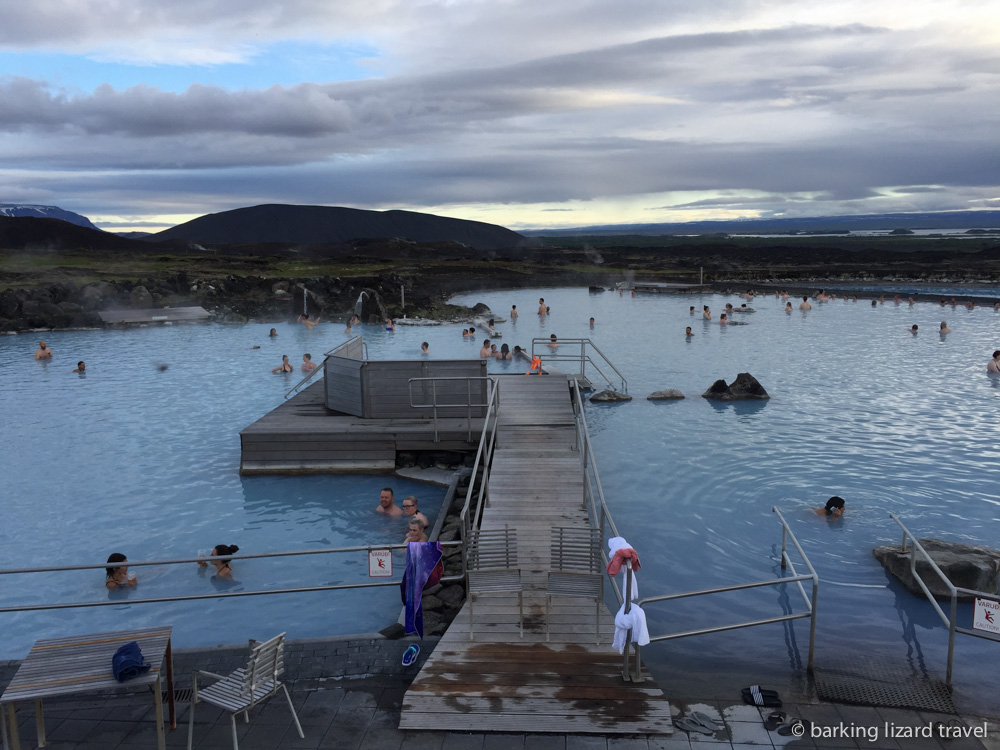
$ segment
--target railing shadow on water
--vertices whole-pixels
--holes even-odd
[[[807,668],[811,671],[814,665],[816,622],[816,609],[818,601],[819,577],[797,539],[777,507],[771,509],[776,516],[782,529],[780,563],[780,569],[789,571],[792,575],[765,580],[679,593],[646,597],[638,600],[636,604],[641,607],[673,600],[772,586],[779,587],[779,602],[784,614],[773,617],[667,634],[649,635],[652,643],[769,624],[784,623],[798,619],[810,618],[810,630]],[[608,508],[596,463],[587,425],[586,415],[579,385],[574,383],[573,400],[584,476],[582,506],[587,512],[592,526],[600,529],[602,541],[620,535]],[[626,635],[623,655],[622,676],[625,681],[642,682],[641,647],[632,643],[632,633],[630,629]],[[633,597],[625,596],[615,577],[610,577],[611,589],[625,614],[630,614]],[[791,583],[797,587],[805,608],[804,612],[793,612],[785,594],[785,589]],[[788,551],[789,540],[808,572],[800,575]],[[632,591],[632,565],[628,560],[625,565],[624,591]],[[601,556],[605,567],[610,562],[608,554],[602,543]],[[811,583],[811,592],[807,593],[803,585],[807,581]],[[634,661],[630,662],[630,652],[634,647]]]

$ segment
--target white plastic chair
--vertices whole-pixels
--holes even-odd
[[[284,671],[283,652],[285,632],[267,641],[253,646],[247,667],[239,669],[226,676],[199,670],[194,673],[192,698],[189,713],[188,750],[192,748],[194,725],[195,706],[200,702],[210,703],[230,713],[234,750],[239,750],[236,729],[236,715],[243,712],[245,720],[249,724],[249,710],[277,693],[279,689],[283,690],[300,738],[305,737],[286,686],[278,679]],[[219,681],[199,691],[197,680],[199,675],[215,678]]]

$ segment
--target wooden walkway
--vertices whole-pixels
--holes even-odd
[[[468,420],[464,418],[439,418],[439,442],[434,441],[433,421],[423,415],[413,418],[371,419],[341,414],[326,408],[323,380],[319,380],[241,431],[241,474],[320,473],[390,471],[395,468],[397,450],[475,450],[482,428],[482,419],[473,418],[470,442]]]
[[[469,639],[469,606],[464,606],[404,696],[399,727],[403,729],[614,734],[672,734],[670,704],[648,674],[641,685],[625,683],[621,677],[622,658],[612,646],[613,617],[603,604],[596,624],[594,599],[555,598],[552,609],[551,642],[546,642],[546,586],[550,560],[550,537],[552,526],[589,527],[589,520],[583,506],[583,477],[567,376],[501,376],[499,389],[500,403],[497,442],[488,488],[489,504],[484,513],[482,529],[515,528],[524,589],[524,638],[519,637],[517,595],[492,594],[475,599],[474,641]]]

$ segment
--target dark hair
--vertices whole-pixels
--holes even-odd
[[[429,343],[425,341],[421,344],[422,349],[423,348],[429,348]]]
[[[827,515],[832,515],[834,509],[843,509],[845,506],[845,501],[838,496],[832,496],[827,502],[825,506],[825,511]]]
[[[488,324],[490,327],[494,326],[494,319],[492,318],[490,319],[489,320]]]
[[[305,353],[304,356],[307,359],[311,361],[311,354],[309,353]]]
[[[383,492],[387,491],[391,494],[390,495],[394,497],[394,492],[392,488],[390,487],[385,487],[379,492]]]
[[[520,347],[517,345],[515,345],[514,350],[516,352],[520,352],[522,351]],[[995,354],[994,356],[996,356]]]
[[[995,358],[999,355],[1000,355],[1000,350],[995,350],[997,351],[994,351],[992,356]]]
[[[85,363],[84,361],[80,361],[76,364],[78,364],[78,368],[81,366],[85,365]]]
[[[228,556],[234,554],[239,551],[239,547],[236,545],[228,545],[222,544],[220,545],[215,545],[214,549],[215,553],[214,557],[223,558],[222,561],[228,563],[230,558]]]
[[[509,346],[505,343],[504,342],[501,346],[501,352],[506,354],[510,351]]]
[[[124,554],[115,552],[108,556],[107,563],[116,563],[127,562],[127,558]],[[113,576],[117,570],[119,566],[111,567],[106,568],[107,576]]]

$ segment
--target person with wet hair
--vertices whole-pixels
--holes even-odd
[[[406,535],[404,541],[405,543],[414,542],[427,542],[428,538],[424,526],[418,518],[411,518],[407,525]]]
[[[1000,349],[993,352],[992,358],[987,365],[987,372],[993,374],[1000,374]]]
[[[133,587],[137,585],[137,579],[136,575],[128,576],[128,565],[119,565],[106,568],[106,588],[110,590],[121,589],[129,587]],[[108,556],[107,564],[118,563],[127,563],[127,559],[124,554],[115,552]]]
[[[823,508],[813,509],[816,514],[825,516],[831,519],[839,519],[843,514],[845,510],[845,500],[837,496],[831,496]]]
[[[227,545],[223,544],[214,546],[210,553],[208,562],[212,564],[216,570],[215,576],[225,579],[232,579],[231,555],[236,554],[239,550],[238,545]]]

